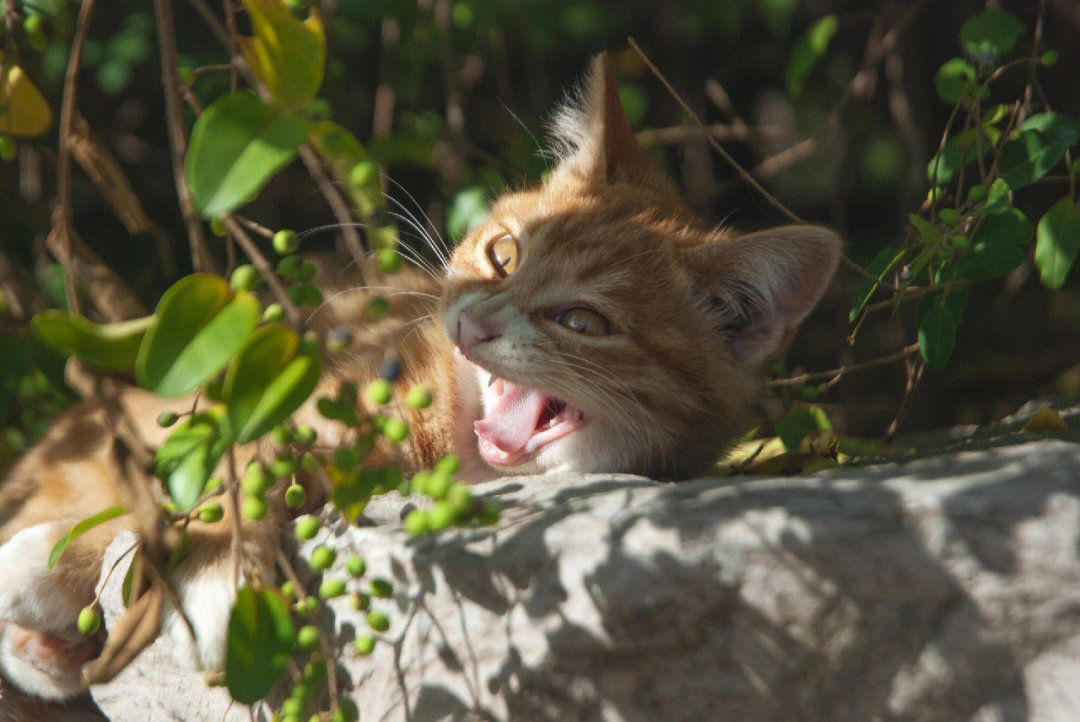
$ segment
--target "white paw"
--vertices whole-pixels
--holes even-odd
[[[0,626],[0,671],[6,679],[24,692],[48,700],[64,700],[78,695],[87,690],[81,675],[82,665],[98,651],[95,641],[83,639],[68,640],[47,633],[26,629],[11,623]]]
[[[230,565],[215,565],[201,569],[178,585],[176,591],[186,616],[194,631],[197,641],[193,644],[190,632],[177,613],[170,606],[163,616],[163,629],[172,641],[173,658],[184,666],[208,670],[220,670],[224,668],[228,620],[236,597]]]
[[[0,622],[11,622],[25,627],[63,635],[72,633],[74,623],[81,606],[62,590],[57,588],[55,578],[48,566],[48,557],[55,543],[72,526],[66,521],[56,521],[37,525],[21,530],[0,548],[0,617]]]

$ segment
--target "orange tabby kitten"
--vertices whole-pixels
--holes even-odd
[[[421,381],[437,390],[435,404],[410,418],[413,434],[400,453],[408,471],[453,451],[463,459],[462,479],[559,471],[633,472],[663,478],[691,477],[719,455],[737,429],[756,390],[755,374],[764,362],[781,350],[828,284],[839,258],[839,239],[823,227],[791,226],[740,236],[711,228],[687,209],[636,141],[623,112],[607,62],[602,56],[592,67],[579,107],[564,112],[558,126],[565,153],[548,180],[538,188],[506,194],[493,205],[490,216],[457,247],[442,279],[409,270],[388,280],[401,290],[390,294],[392,313],[378,322],[359,324],[365,290],[338,293],[312,320],[318,330],[351,325],[358,338],[351,351],[333,356],[320,392],[332,395],[341,381],[366,382],[389,352],[402,361],[401,390]],[[91,600],[104,546],[129,521],[123,517],[81,538],[65,552],[55,570],[45,568],[49,549],[75,521],[125,498],[116,447],[99,408],[86,403],[66,415],[44,441],[18,464],[0,490],[0,625],[0,669],[8,683],[46,699],[66,699],[86,689],[81,668],[99,649],[73,631],[77,611]],[[166,623],[188,663],[218,668],[222,662],[225,623],[234,595],[227,550],[229,523],[193,524],[191,553],[174,573],[173,584],[197,638],[195,646],[167,610]],[[268,576],[281,513],[245,527],[245,578]],[[121,399],[151,445],[166,434],[152,423],[162,402],[131,389]],[[301,421],[319,424],[321,441],[332,444],[345,430],[318,420],[309,405],[300,412]]]

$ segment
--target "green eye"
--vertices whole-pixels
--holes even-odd
[[[614,334],[615,330],[612,324],[602,315],[590,309],[582,307],[574,307],[561,312],[554,318],[555,322],[573,331],[589,336],[602,336]]]

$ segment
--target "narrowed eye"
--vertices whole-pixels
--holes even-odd
[[[520,248],[518,243],[512,236],[504,234],[490,241],[487,247],[487,256],[493,267],[501,277],[506,277],[514,271],[517,265],[520,253]]]
[[[603,336],[615,333],[614,327],[604,316],[590,309],[582,307],[574,307],[561,312],[554,318],[555,322],[569,329],[588,336]]]

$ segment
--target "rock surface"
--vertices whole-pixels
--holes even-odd
[[[407,502],[389,499],[370,511],[373,526],[330,526],[314,541],[336,546],[339,560],[358,552],[367,559],[369,574],[395,580],[395,598],[373,602],[391,615],[392,627],[371,657],[361,658],[346,647],[345,660],[363,720],[687,721],[866,720],[1073,721],[1080,711],[1080,444],[1044,439],[1015,445],[787,478],[702,480],[672,485],[621,475],[565,475],[491,482],[475,490],[503,499],[506,510],[499,526],[410,543],[396,522]],[[111,720],[247,720],[248,709],[229,706],[224,691],[204,688],[201,674],[175,668],[161,639],[111,684],[94,689],[94,699]],[[344,640],[366,625],[342,599],[334,601],[334,625]]]

